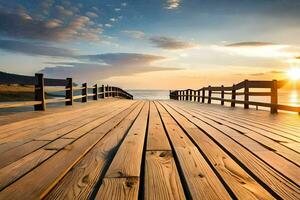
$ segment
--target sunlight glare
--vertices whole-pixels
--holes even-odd
[[[289,78],[290,79],[294,81],[299,80],[300,80],[300,68],[292,68],[287,71],[287,75]]]

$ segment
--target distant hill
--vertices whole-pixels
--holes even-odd
[[[0,70],[0,84],[11,84],[28,85],[34,85],[35,83],[35,78],[32,76],[19,75],[10,73],[2,72]]]
[[[0,84],[17,84],[22,86],[27,85],[35,85],[36,81],[35,77],[33,76],[17,75],[19,74],[8,73],[0,71]],[[64,80],[54,79],[50,79],[46,78],[45,81],[47,83],[52,86],[61,85],[65,85]],[[76,86],[79,84],[73,83],[74,86]]]

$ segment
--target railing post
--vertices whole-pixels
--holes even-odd
[[[249,109],[249,87],[248,80],[245,80],[244,83],[244,109]]]
[[[189,93],[189,100],[192,101],[192,90],[190,88]]]
[[[196,98],[197,92],[198,91],[194,90],[194,102],[196,102]]]
[[[98,86],[99,85],[95,84],[93,90],[93,95],[94,93],[93,100],[98,100]]]
[[[109,89],[108,85],[106,86],[105,87],[105,97],[109,97],[109,92],[107,91],[109,91],[108,87]]]
[[[211,94],[212,96],[211,86],[208,86],[208,104],[211,104]]]
[[[44,86],[44,79],[43,74],[38,73],[36,74],[35,75],[36,80],[35,89],[35,101],[41,101],[41,104],[36,105],[34,106],[34,110],[42,110],[42,111],[46,110],[45,93]]]
[[[232,102],[231,103],[231,107],[235,107],[236,93],[235,84],[233,84],[232,89],[232,97],[231,98]]]
[[[103,100],[105,97],[105,86],[103,84],[100,88],[100,92],[102,92],[101,97]]]
[[[221,105],[224,105],[224,100],[225,96],[224,85],[222,85],[221,88],[222,88],[221,91]]]
[[[66,87],[65,85],[66,90],[66,94],[65,98],[69,100],[70,101],[66,101],[65,104],[68,105],[73,105],[73,83],[72,78],[67,78],[66,81]]]
[[[87,83],[83,83],[82,86],[83,87],[82,92],[82,96],[83,96],[82,98],[82,102],[87,102],[88,100],[88,95],[87,97],[88,93]]]
[[[278,97],[278,93],[277,80],[273,80],[272,82],[271,89],[271,112],[272,114],[276,114],[277,113]]]
[[[205,103],[205,90],[206,89],[202,88],[202,103]]]
[[[200,93],[201,93],[199,89],[197,92],[197,102],[200,102]]]

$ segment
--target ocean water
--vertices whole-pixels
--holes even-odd
[[[165,100],[169,99],[169,90],[127,90],[129,93],[133,95],[134,99],[140,99],[157,100]]]

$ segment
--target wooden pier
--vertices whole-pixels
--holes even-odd
[[[38,199],[178,199],[300,199],[300,118],[297,114],[283,113],[272,115],[268,112],[255,110],[185,101],[148,101],[111,98],[60,108],[50,108],[43,112],[30,112],[0,116],[0,200]]]

